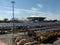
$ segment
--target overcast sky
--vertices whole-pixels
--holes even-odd
[[[37,16],[42,17],[46,17],[46,19],[59,19],[60,21],[60,0],[14,0],[15,2],[14,6],[15,4],[15,18],[22,19],[24,19],[30,16]],[[11,19],[12,17],[12,5],[11,1],[13,0],[0,0],[0,19],[8,18]]]

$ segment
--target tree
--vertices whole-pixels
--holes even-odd
[[[6,18],[2,21],[4,22],[8,22],[8,19]]]

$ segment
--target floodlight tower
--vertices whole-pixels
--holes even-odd
[[[14,5],[15,1],[10,2],[12,3],[12,17],[13,15],[12,19],[13,17],[12,22],[13,20],[12,26],[13,24],[12,29],[12,40],[13,40],[14,34]],[[12,41],[12,45],[13,45],[13,43]]]
[[[13,22],[13,27],[12,32],[14,37],[14,5],[15,1],[10,2],[12,3],[12,12],[13,20],[12,18]]]

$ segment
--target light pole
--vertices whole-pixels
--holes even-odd
[[[12,29],[12,41],[14,36],[14,5],[15,1],[10,2],[12,3],[12,17],[13,15],[12,19],[13,17],[12,22],[13,20],[12,26],[13,24]],[[13,45],[13,41],[12,42],[12,45]]]
[[[12,18],[13,22],[13,27],[12,32],[14,37],[14,5],[15,1],[10,2],[12,3],[12,12],[13,20]]]

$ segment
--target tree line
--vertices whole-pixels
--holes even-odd
[[[0,20],[0,23],[6,23],[13,22],[13,19],[9,20],[8,18],[4,18],[3,20]],[[45,20],[42,22],[57,22],[55,21],[59,22],[58,21],[60,22],[60,20],[54,19],[56,20]],[[24,22],[24,20],[20,20],[16,18],[14,18],[14,22],[20,23]]]
[[[22,20],[18,20],[16,17],[13,21],[13,19],[9,20],[8,18],[4,18],[3,20],[0,20],[0,23],[9,23],[14,21],[15,22],[19,23],[20,21],[20,23],[24,21]]]

